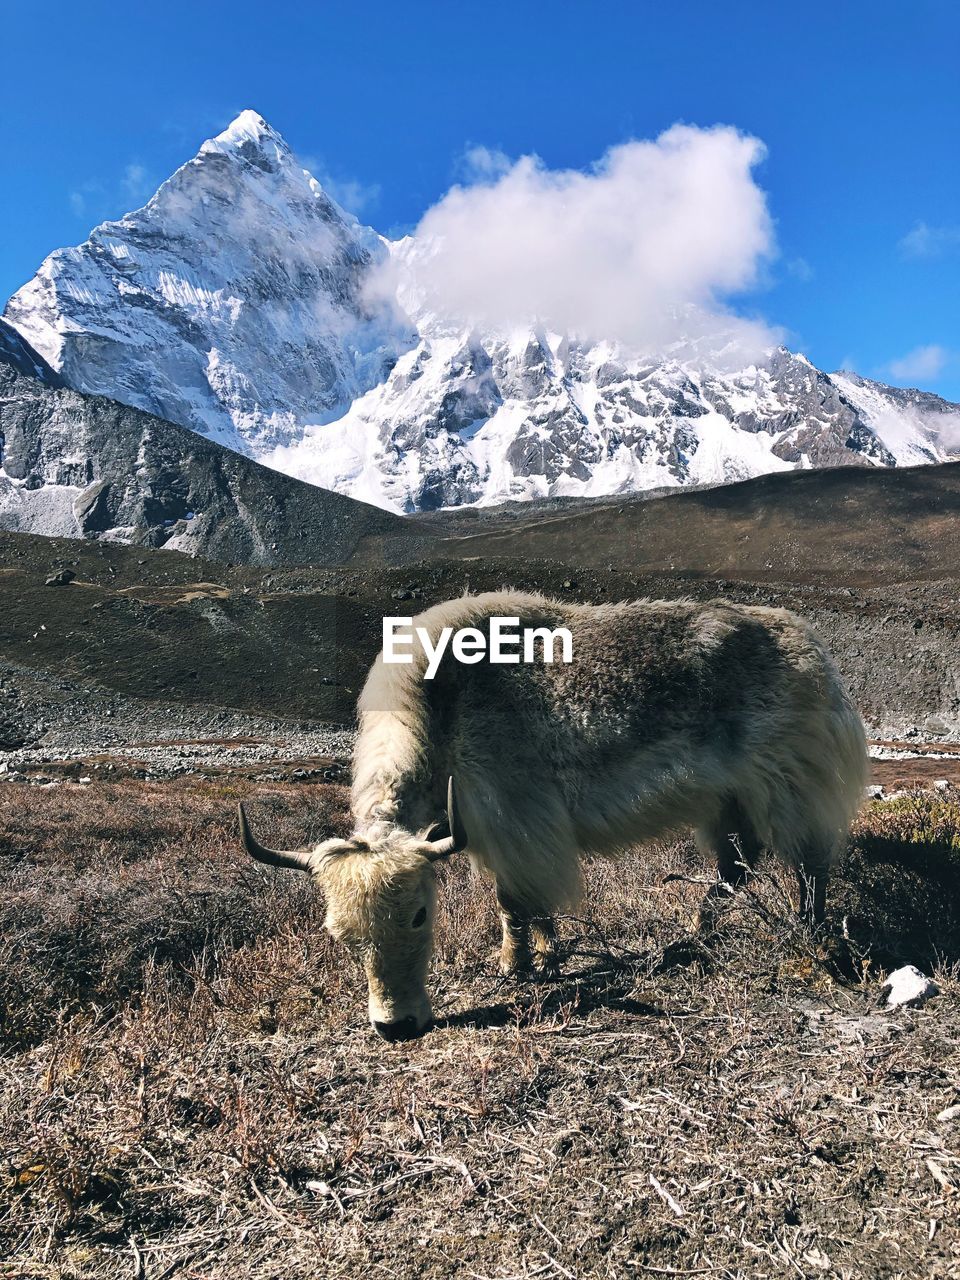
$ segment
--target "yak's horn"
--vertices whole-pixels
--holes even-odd
[[[447,816],[449,836],[431,843],[431,852],[427,856],[432,861],[444,858],[461,851],[467,846],[468,837],[457,807],[453,776],[448,779],[447,802]]]
[[[310,852],[301,850],[276,851],[262,845],[252,836],[242,803],[238,807],[241,837],[245,849],[253,858],[262,863],[276,867],[293,869],[309,872],[313,870]]]

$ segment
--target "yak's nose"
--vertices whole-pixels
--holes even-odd
[[[417,1037],[426,1028],[419,1026],[416,1017],[409,1016],[392,1022],[373,1021],[373,1027],[380,1036],[391,1042],[407,1040]]]

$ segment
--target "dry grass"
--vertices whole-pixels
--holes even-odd
[[[181,782],[30,790],[9,786],[0,793],[3,1051],[0,1075],[0,1275],[22,1277],[395,1277],[820,1276],[960,1276],[960,1116],[937,1118],[960,1101],[958,810],[929,796],[873,808],[863,820],[834,897],[834,933],[852,937],[826,954],[794,925],[781,879],[763,873],[729,909],[722,937],[703,955],[682,945],[704,872],[686,842],[650,849],[623,865],[591,867],[589,914],[563,921],[564,978],[521,988],[494,976],[496,921],[489,890],[456,864],[445,871],[434,982],[439,1027],[414,1045],[385,1046],[363,1027],[362,978],[324,936],[310,886],[242,862],[232,832],[236,784]],[[345,817],[342,788],[281,786],[258,793],[260,825],[273,840],[294,843]],[[944,994],[922,1011],[878,1012],[873,962],[936,961]]]

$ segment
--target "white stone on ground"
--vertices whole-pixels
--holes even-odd
[[[892,1008],[908,1004],[919,1005],[939,993],[939,989],[934,982],[913,965],[906,965],[892,972],[880,989],[880,996],[886,996],[885,1007]]]

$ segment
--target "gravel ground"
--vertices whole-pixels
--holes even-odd
[[[266,717],[212,705],[160,702],[134,698],[5,662],[0,664],[0,717],[10,741],[22,743],[0,751],[0,779],[35,773],[46,766],[87,765],[92,769],[160,778],[186,773],[300,764],[331,778],[352,753],[353,730],[324,722]]]

